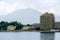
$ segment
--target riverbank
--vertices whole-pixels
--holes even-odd
[[[38,30],[40,31],[34,30],[29,30],[31,31],[25,30],[26,31],[16,30],[0,30],[0,32],[42,32],[40,33],[46,32],[44,33],[48,32],[46,33],[51,32],[60,32],[60,31],[42,31]]]

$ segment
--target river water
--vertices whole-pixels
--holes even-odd
[[[0,32],[0,40],[41,40],[41,33],[39,32]],[[60,40],[60,33],[58,32],[56,34],[55,32],[54,38],[55,36],[54,40]]]

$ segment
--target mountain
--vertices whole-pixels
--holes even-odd
[[[39,20],[39,18],[41,13],[35,10],[28,8],[29,9],[24,9],[20,10],[19,8],[19,10],[15,10],[15,11],[7,15],[3,16],[0,17],[0,21],[9,21],[7,22],[15,21],[22,22],[20,23],[26,24],[39,23],[40,18]]]

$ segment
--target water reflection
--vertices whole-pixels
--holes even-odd
[[[0,32],[0,40],[60,40],[60,31],[59,33],[49,32],[44,32],[46,33],[42,32]]]
[[[41,38],[41,40],[55,40],[55,33],[53,32],[41,32],[40,36]]]

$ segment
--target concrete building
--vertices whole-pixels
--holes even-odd
[[[27,31],[32,29],[32,26],[24,26],[21,30],[22,30],[26,31],[27,29]]]
[[[60,31],[60,22],[55,22],[55,25],[54,30],[56,30]]]
[[[51,13],[46,12],[46,13],[40,16],[40,30],[45,31],[47,31],[51,29],[55,26],[55,22],[54,15]]]
[[[55,22],[55,27],[53,28],[57,29],[60,29],[60,22]]]
[[[33,25],[32,23],[32,27],[36,28],[41,26],[40,25],[39,23],[34,23]]]
[[[36,23],[32,24],[33,31],[34,30],[40,30],[40,24],[39,23]]]
[[[10,31],[17,29],[16,28],[16,26],[10,25],[11,26],[7,26],[7,30]]]

